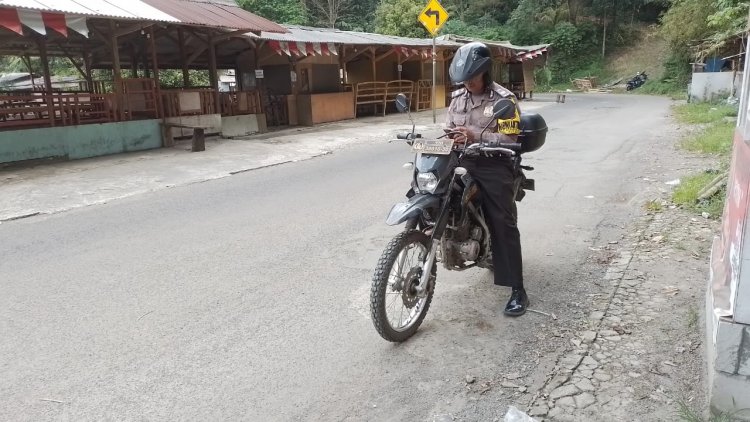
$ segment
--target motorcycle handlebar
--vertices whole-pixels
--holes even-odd
[[[398,140],[409,140],[419,138],[421,138],[421,134],[413,133],[400,133],[396,135]]]

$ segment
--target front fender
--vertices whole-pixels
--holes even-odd
[[[391,226],[400,224],[410,219],[420,216],[423,212],[425,210],[438,207],[440,201],[438,196],[430,194],[417,194],[410,198],[408,202],[399,203],[394,205],[386,219],[386,223]]]

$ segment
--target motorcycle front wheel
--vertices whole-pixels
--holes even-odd
[[[437,265],[432,264],[430,286],[422,297],[418,295],[416,289],[420,282],[423,265],[430,251],[430,238],[420,231],[410,230],[399,234],[388,244],[378,262],[372,281],[370,300],[371,318],[378,333],[386,340],[393,342],[403,342],[415,334],[425,317],[430,305],[434,291],[436,269]]]

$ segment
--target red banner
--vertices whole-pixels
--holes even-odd
[[[18,13],[16,9],[12,9],[0,8],[0,26],[4,27],[20,35],[23,35],[22,27]]]
[[[46,12],[42,12],[42,16],[45,26],[50,28],[57,32],[66,37],[68,36],[66,19],[64,14]]]

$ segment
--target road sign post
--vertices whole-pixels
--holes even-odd
[[[447,12],[437,0],[429,0],[428,4],[420,14],[418,19],[433,36],[432,43],[432,71],[433,75],[432,90],[432,101],[433,123],[436,123],[436,84],[437,70],[436,72],[437,62],[436,39],[437,34],[447,20],[449,16]]]

